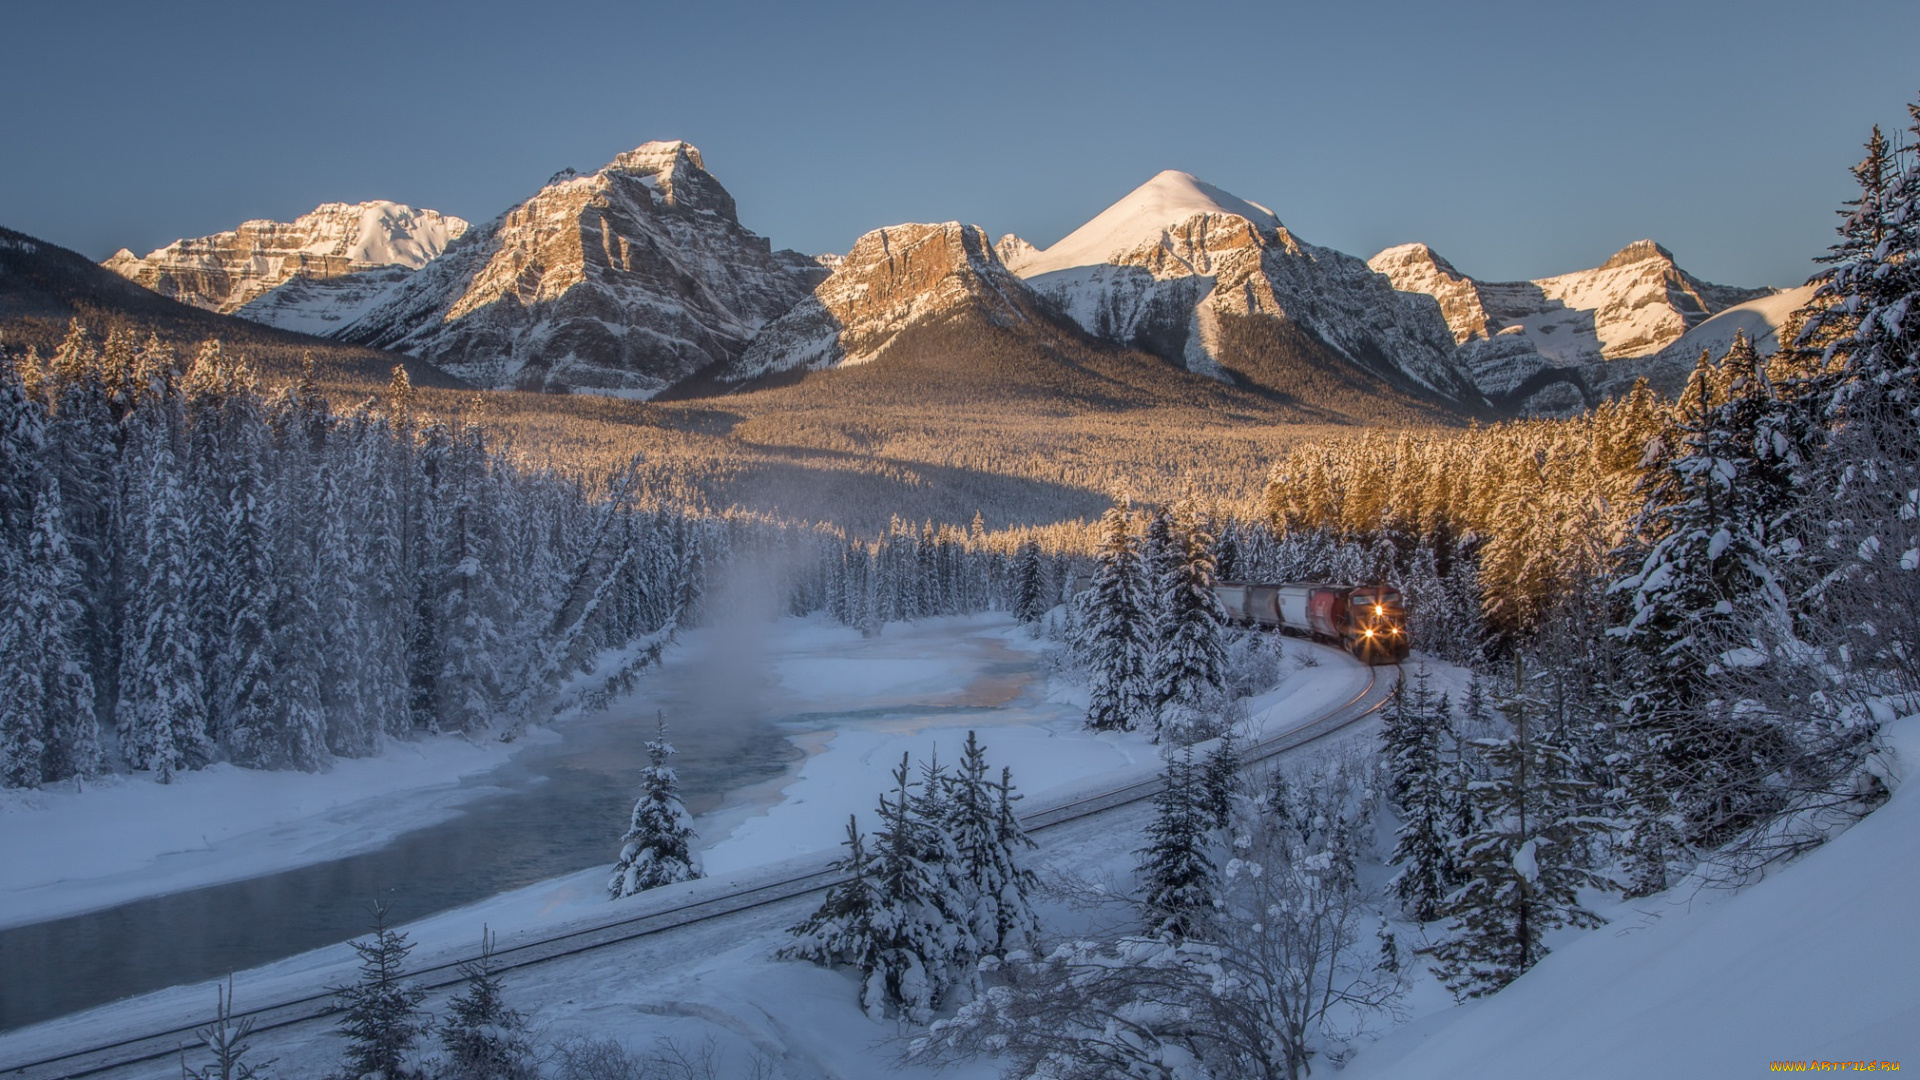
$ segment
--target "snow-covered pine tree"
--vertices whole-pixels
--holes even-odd
[[[1456,882],[1448,835],[1452,808],[1448,789],[1450,780],[1441,758],[1442,736],[1450,733],[1444,697],[1432,694],[1426,665],[1417,665],[1411,684],[1403,684],[1388,717],[1386,750],[1391,776],[1391,795],[1401,821],[1390,863],[1402,867],[1390,886],[1408,917],[1425,924],[1439,918]]]
[[[1011,812],[1011,771],[1004,771],[999,785],[990,780],[985,748],[970,730],[959,769],[953,778],[945,810],[945,826],[957,855],[956,866],[969,905],[971,930],[982,954],[1004,957],[1010,950],[1031,948],[1038,923],[1028,896],[1037,883],[1033,871],[1024,865],[1024,853],[1034,847]]]
[[[905,753],[894,773],[895,789],[891,802],[883,795],[880,806],[881,828],[875,835],[875,867],[899,932],[894,943],[893,975],[888,981],[889,994],[902,1012],[922,1023],[953,985],[970,979],[981,948],[974,934],[965,871],[953,839],[947,830],[948,786],[945,772],[934,758],[923,770],[928,782],[912,785],[910,756]]]
[[[1017,620],[1025,625],[1035,623],[1043,616],[1049,606],[1039,543],[1029,538],[1021,545],[1014,567],[1014,583],[1013,612]]]
[[[1686,840],[1713,847],[1768,813],[1767,807],[1739,799],[1757,741],[1709,707],[1715,657],[1731,647],[1756,644],[1756,628],[1785,626],[1787,604],[1774,570],[1771,531],[1793,498],[1793,480],[1761,431],[1772,397],[1750,343],[1739,335],[1718,367],[1703,356],[1676,411],[1674,453],[1651,479],[1646,509],[1635,529],[1651,543],[1642,559],[1611,587],[1627,613],[1612,635],[1629,646],[1638,661],[1624,711],[1640,782],[1633,784],[1637,881],[1648,886],[1664,876],[1648,861],[1661,851],[1676,855],[1666,824],[1675,809],[1688,821]],[[1640,548],[1630,544],[1622,553],[1630,561]]]
[[[1241,564],[1241,550],[1239,539],[1242,523],[1230,517],[1221,528],[1215,541],[1213,552],[1216,576],[1221,580],[1240,580]]]
[[[1534,730],[1542,702],[1528,690],[1517,658],[1515,691],[1497,703],[1513,729],[1509,738],[1479,741],[1492,775],[1470,787],[1480,827],[1457,840],[1452,859],[1465,883],[1447,899],[1448,937],[1427,951],[1437,960],[1436,971],[1457,997],[1475,997],[1500,989],[1547,955],[1542,935],[1563,925],[1597,927],[1602,920],[1578,902],[1581,887],[1617,888],[1606,876],[1580,865],[1588,839],[1613,824],[1581,812],[1585,783],[1574,777],[1574,766],[1565,751]]]
[[[440,652],[444,658],[436,680],[440,729],[475,734],[492,724],[502,695],[499,683],[501,640],[500,620],[503,615],[495,576],[494,537],[499,521],[494,515],[492,476],[480,428],[470,423],[455,441],[447,465],[449,474],[448,497],[450,515],[438,620]]]
[[[317,770],[328,760],[323,683],[323,610],[313,588],[314,543],[317,520],[311,483],[310,451],[298,410],[276,401],[276,427],[280,427],[279,468],[272,487],[272,507],[262,516],[274,525],[272,610],[269,621],[273,651],[267,663],[273,679],[265,727],[249,730],[236,727],[230,740],[235,762],[253,767]]]
[[[886,983],[890,928],[882,925],[891,911],[855,817],[850,815],[844,845],[849,851],[831,866],[830,871],[848,876],[829,889],[818,910],[788,931],[795,940],[778,952],[782,958],[807,960],[828,967],[844,964],[856,967],[861,974],[860,1005],[874,1019],[883,1016],[888,999]]]
[[[953,984],[971,977],[971,964],[979,954],[965,900],[949,889],[943,869],[929,866],[920,855],[938,843],[924,834],[930,828],[915,816],[911,761],[905,755],[894,773],[895,791],[880,798],[881,831],[875,834],[873,854],[867,855],[855,822],[849,819],[848,855],[836,867],[853,878],[831,890],[815,914],[789,932],[797,939],[780,954],[827,965],[846,963],[857,966],[863,975],[859,1003],[871,1018],[880,1019],[890,1007],[914,1022],[925,1022]]]
[[[0,530],[0,787],[38,787],[42,781],[43,731],[45,696],[40,667],[35,661],[33,612],[23,553],[17,550],[15,538]]]
[[[373,904],[374,932],[372,938],[350,942],[360,960],[359,977],[354,983],[332,989],[342,1014],[337,1027],[348,1043],[344,1062],[335,1080],[415,1080],[422,1075],[411,1059],[418,1041],[430,1027],[421,1006],[427,992],[405,982],[406,960],[413,947],[405,935],[386,926],[388,910],[383,903]]]
[[[1230,728],[1220,735],[1214,748],[1208,752],[1201,764],[1198,778],[1203,806],[1211,828],[1226,829],[1230,825],[1237,798],[1245,791],[1245,784],[1240,774],[1242,763],[1235,732]]]
[[[1132,533],[1130,512],[1124,500],[1107,511],[1102,520],[1102,541],[1091,586],[1081,597],[1080,651],[1085,658],[1091,686],[1086,726],[1096,730],[1132,730],[1148,711],[1150,700],[1146,677],[1151,624],[1143,604],[1145,581],[1137,539]]]
[[[1869,671],[1907,695],[1920,692],[1920,657],[1912,646],[1920,631],[1920,513],[1920,318],[1913,313],[1920,304],[1920,141],[1920,101],[1909,105],[1912,133],[1905,146],[1892,152],[1876,128],[1867,159],[1854,169],[1861,191],[1841,229],[1841,241],[1824,261],[1831,266],[1817,291],[1805,338],[1819,349],[1807,395],[1818,409],[1825,444],[1804,475],[1808,489],[1801,532],[1809,542],[1797,574],[1804,629],[1816,644],[1843,655],[1845,668]],[[1857,759],[1861,740],[1844,755]]]
[[[135,767],[155,772],[166,783],[177,770],[205,763],[212,749],[205,733],[198,646],[187,588],[194,563],[186,501],[172,443],[173,431],[157,409],[138,436],[140,472],[132,480],[144,497],[144,508],[131,571],[132,601],[126,622],[117,720],[121,750]]]
[[[1155,581],[1157,596],[1156,640],[1147,671],[1158,734],[1184,735],[1197,732],[1204,726],[1209,705],[1217,699],[1225,683],[1226,661],[1223,633],[1225,615],[1214,593],[1212,540],[1191,499],[1185,499],[1174,513],[1160,575]]]
[[[1163,785],[1154,797],[1155,816],[1147,830],[1148,846],[1137,851],[1136,877],[1150,921],[1146,931],[1180,940],[1204,934],[1220,889],[1218,872],[1209,849],[1212,819],[1204,804],[1206,794],[1194,767],[1189,747],[1167,752]]]
[[[663,885],[691,880],[702,876],[699,857],[692,851],[692,819],[677,795],[677,776],[666,760],[676,752],[666,738],[664,715],[659,716],[656,737],[645,744],[650,763],[642,772],[643,791],[632,811],[629,827],[622,839],[623,846],[608,886],[611,898],[618,899]]]
[[[95,688],[85,663],[83,589],[78,562],[70,551],[58,479],[49,477],[35,509],[26,546],[21,602],[32,636],[18,639],[23,643],[31,641],[26,654],[39,668],[42,755],[39,772],[44,783],[99,773],[104,754],[94,710]]]
[[[432,1074],[441,1080],[538,1080],[540,1074],[525,1016],[505,1003],[499,969],[493,955],[494,937],[483,928],[482,948],[478,958],[460,966],[465,982],[462,991],[447,1002],[449,1014],[437,1029],[444,1055],[434,1063]]]

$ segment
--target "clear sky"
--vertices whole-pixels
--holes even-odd
[[[1393,243],[1422,239],[1479,278],[1523,278],[1588,267],[1636,237],[1658,238],[1701,277],[1731,284],[1797,284],[1826,243],[1870,124],[1902,129],[1920,83],[1920,1],[1839,2],[1459,3],[1321,0],[1317,3],[806,3],[653,2],[427,3],[7,0],[0,20],[0,223],[101,258],[123,245],[138,252],[259,217],[290,219],[322,202],[389,198],[485,221],[528,195],[563,166],[589,170],[647,139],[687,138],[738,200],[742,222],[786,248],[843,252],[862,231],[897,222],[960,219],[1048,245],[1162,168],[1180,168],[1273,209],[1301,238],[1365,256]]]

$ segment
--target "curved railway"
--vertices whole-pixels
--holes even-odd
[[[498,949],[493,953],[498,970],[506,971],[538,965],[824,891],[844,879],[828,868],[750,887],[664,911],[630,917]],[[211,1018],[29,1061],[0,1065],[0,1077],[22,1080],[73,1080],[158,1060],[173,1060],[197,1043],[195,1031],[211,1022]],[[1367,667],[1368,684],[1352,697],[1309,722],[1248,747],[1241,755],[1249,767],[1319,740],[1365,719],[1385,705],[1399,679],[1398,666]],[[1152,778],[1042,808],[1023,816],[1029,833],[1039,833],[1150,798],[1161,788],[1161,780]],[[251,1020],[254,1035],[323,1018],[335,1012],[333,992],[325,991],[233,1013],[233,1021]],[[427,965],[408,974],[410,983],[430,991],[452,987],[464,981],[459,968],[472,957]]]

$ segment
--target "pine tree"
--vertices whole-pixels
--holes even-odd
[[[24,613],[36,644],[27,653],[38,664],[43,749],[40,770],[43,781],[52,782],[99,773],[104,757],[95,712],[95,686],[84,661],[83,587],[78,563],[69,550],[58,480],[50,478],[35,510],[26,551]]]
[[[1444,696],[1436,698],[1429,688],[1429,674],[1424,664],[1417,666],[1411,688],[1403,684],[1388,715],[1386,752],[1392,777],[1391,793],[1401,821],[1390,863],[1401,867],[1391,886],[1407,916],[1422,924],[1439,918],[1456,881],[1447,834],[1451,809],[1447,777],[1441,757],[1441,740],[1448,727]]]
[[[1146,928],[1149,933],[1180,939],[1204,934],[1219,891],[1218,872],[1208,849],[1211,818],[1204,805],[1205,793],[1192,762],[1190,748],[1167,754],[1164,783],[1154,797],[1155,817],[1147,831],[1149,845],[1135,853],[1141,857],[1135,872],[1151,922]]]
[[[1124,502],[1108,510],[1102,521],[1103,539],[1091,587],[1083,596],[1080,647],[1087,660],[1091,686],[1086,726],[1098,730],[1132,730],[1150,706],[1146,680],[1150,627],[1148,615],[1142,605],[1145,583],[1138,545],[1131,529],[1129,513]]]
[[[1015,584],[1014,615],[1023,624],[1034,624],[1044,615],[1048,607],[1040,549],[1037,541],[1029,539],[1021,545],[1014,569]]]
[[[646,744],[650,764],[642,773],[643,793],[633,808],[628,830],[622,838],[623,846],[608,888],[614,900],[668,884],[696,879],[701,876],[700,860],[692,850],[692,818],[678,797],[676,772],[665,763],[676,751],[666,740],[666,727],[663,715],[659,718],[656,737]]]
[[[439,728],[473,734],[491,725],[503,694],[499,685],[502,607],[495,574],[494,531],[499,524],[492,498],[492,478],[478,427],[470,425],[454,446],[447,466],[451,475],[451,515],[437,623],[440,629],[438,650],[444,659],[435,681],[438,697]]]
[[[337,1028],[349,1042],[338,1080],[413,1080],[422,1074],[409,1060],[420,1038],[430,1027],[420,1007],[426,992],[404,982],[406,961],[412,947],[404,934],[386,927],[388,910],[384,904],[373,904],[374,937],[351,942],[361,964],[357,982],[333,989],[342,1014]]]
[[[1224,613],[1213,590],[1214,576],[1212,541],[1190,500],[1184,500],[1175,513],[1155,585],[1157,596],[1156,638],[1149,668],[1152,703],[1160,733],[1196,734],[1205,722],[1207,709],[1218,697],[1225,684],[1226,657],[1223,639]]]
[[[187,586],[194,566],[186,504],[169,433],[157,420],[149,424],[143,441],[143,469],[138,478],[146,503],[132,576],[135,601],[127,618],[118,720],[122,750],[136,767],[156,772],[164,783],[175,771],[205,763],[212,749],[205,733],[198,646]]]
[[[1225,830],[1230,825],[1236,800],[1245,788],[1240,773],[1242,762],[1234,732],[1230,729],[1220,736],[1216,745],[1203,760],[1199,776],[1202,804],[1212,828]]]
[[[1607,829],[1611,823],[1580,812],[1585,783],[1574,777],[1574,766],[1565,751],[1533,730],[1543,703],[1527,691],[1517,661],[1515,691],[1499,704],[1513,729],[1508,738],[1480,740],[1492,775],[1470,788],[1480,825],[1473,833],[1459,838],[1453,856],[1465,883],[1447,899],[1448,937],[1430,950],[1442,979],[1457,996],[1472,997],[1496,991],[1546,956],[1543,934],[1562,925],[1596,927],[1602,920],[1577,902],[1580,887],[1617,888],[1606,876],[1580,866],[1587,840]]]
[[[830,966],[847,962],[862,972],[860,1006],[877,1020],[891,1007],[914,1022],[925,1022],[953,984],[970,979],[973,962],[981,954],[965,899],[951,890],[944,867],[928,865],[924,853],[944,849],[947,858],[958,861],[952,840],[916,816],[911,762],[905,755],[894,773],[894,793],[880,798],[881,831],[876,834],[873,854],[869,857],[853,819],[848,827],[849,854],[835,867],[853,877],[832,890],[812,917],[789,931],[797,939],[780,954]]]
[[[846,964],[856,967],[861,975],[860,1005],[872,1018],[882,1017],[887,1003],[887,971],[889,926],[883,925],[891,911],[854,816],[849,816],[845,855],[831,866],[830,871],[847,877],[829,889],[818,910],[788,931],[795,940],[778,953],[782,958],[806,960],[829,967]]]
[[[42,736],[46,696],[40,666],[34,662],[34,612],[23,554],[17,551],[12,538],[0,531],[0,589],[4,589],[4,607],[0,607],[0,787],[37,787],[41,784],[44,747]]]
[[[1774,572],[1774,530],[1793,497],[1793,481],[1763,432],[1771,396],[1751,345],[1740,335],[1717,367],[1703,357],[1679,406],[1673,435],[1676,449],[1652,479],[1637,533],[1653,541],[1636,568],[1611,586],[1626,614],[1611,634],[1638,658],[1633,691],[1626,697],[1624,725],[1634,750],[1635,888],[1657,888],[1665,875],[1653,863],[1679,854],[1669,822],[1675,811],[1688,820],[1687,840],[1712,846],[1755,821],[1762,807],[1733,805],[1734,777],[1746,770],[1751,744],[1745,733],[1706,718],[1716,657],[1732,647],[1755,644],[1758,628],[1785,626],[1787,600]],[[1621,555],[1633,561],[1642,545],[1627,545]]]
[[[538,1080],[539,1073],[525,1016],[505,1004],[499,970],[493,954],[494,937],[484,929],[480,957],[460,966],[465,982],[463,990],[448,1002],[449,1015],[439,1026],[438,1033],[444,1055],[433,1072],[444,1080]]]
[[[249,1042],[255,1019],[248,1017],[235,1021],[233,1013],[233,981],[230,974],[225,988],[218,988],[216,1019],[212,1024],[196,1030],[195,1034],[205,1050],[212,1054],[213,1060],[197,1070],[188,1071],[182,1053],[182,1080],[269,1080],[266,1071],[279,1059],[272,1059],[256,1064],[246,1059],[252,1048]]]
[[[980,950],[972,934],[967,899],[956,891],[952,867],[959,861],[951,837],[924,813],[915,812],[923,804],[910,781],[910,758],[905,754],[894,772],[895,788],[893,798],[882,797],[880,807],[881,829],[875,834],[875,869],[888,914],[883,925],[893,928],[884,960],[886,997],[911,1019],[923,1023],[953,984],[968,975]]]
[[[969,732],[958,774],[954,777],[945,809],[945,830],[951,837],[957,858],[955,865],[970,912],[970,930],[982,953],[1004,957],[1010,950],[1030,948],[1038,925],[1028,896],[1037,884],[1034,872],[1024,865],[1023,854],[1034,847],[1010,810],[1013,799],[1010,771],[1004,769],[998,785],[990,779],[985,749],[973,731]]]

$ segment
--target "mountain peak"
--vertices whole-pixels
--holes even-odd
[[[1651,239],[1639,239],[1627,245],[1610,257],[1601,265],[1600,269],[1608,269],[1656,259],[1669,263],[1674,263],[1674,257],[1670,251]]]
[[[1445,257],[1423,242],[1414,242],[1393,246],[1381,251],[1368,260],[1369,267],[1378,272],[1394,275],[1388,267],[1397,268],[1418,265],[1429,267],[1449,278],[1465,278]]]
[[[704,172],[704,165],[700,150],[684,140],[657,140],[647,142],[636,148],[616,156],[606,170],[652,175],[670,171],[684,160]]]
[[[1267,208],[1240,198],[1189,173],[1165,169],[1058,242],[1023,261],[1019,271],[1026,277],[1074,267],[1099,264],[1149,243],[1157,242],[1167,230],[1200,215],[1219,215],[1242,218],[1261,231],[1280,228],[1279,219]]]

